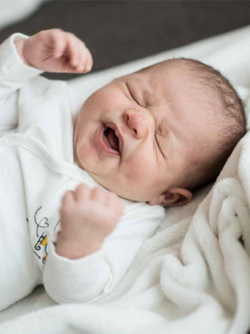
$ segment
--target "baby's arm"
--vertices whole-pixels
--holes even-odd
[[[90,52],[87,48],[84,42],[77,38],[74,34],[66,32],[60,29],[52,29],[50,30],[45,30],[38,33],[25,40],[22,40],[15,42],[17,51],[25,64],[43,71],[50,72],[59,72],[84,73],[89,71],[94,63]]]
[[[33,68],[25,65],[19,56],[16,50],[15,45],[15,41],[22,39],[27,39],[27,36],[17,33],[12,35],[0,45],[0,136],[6,131],[15,128],[18,124],[18,110],[19,105],[18,101],[19,97],[18,90],[22,88],[25,84],[28,81],[42,73],[43,72]]]
[[[84,73],[90,69],[93,63],[91,54],[82,41],[72,34],[63,31],[59,29],[52,29],[39,32],[39,33],[30,37],[17,33],[12,35],[0,45],[0,136],[2,131],[16,127],[18,124],[18,106],[26,101],[22,101],[22,94],[18,94],[18,90],[22,89],[26,82],[36,77],[44,71],[53,72],[61,72]],[[35,83],[39,86],[39,81]],[[28,97],[24,94],[26,99]]]
[[[125,275],[143,242],[150,237],[151,237],[165,216],[165,212],[163,208],[158,206],[151,206],[144,203],[133,202],[122,200],[125,205],[124,214],[120,217],[118,226],[120,201],[114,194],[107,193],[100,189],[84,189],[87,187],[82,185],[78,195],[74,192],[74,200],[70,203],[71,198],[67,196],[63,199],[70,199],[68,204],[72,203],[75,208],[71,213],[71,209],[65,207],[63,211],[69,213],[64,215],[64,227],[62,224],[62,233],[64,228],[66,239],[70,242],[69,238],[70,234],[76,235],[76,243],[73,242],[71,246],[67,249],[62,249],[62,252],[67,252],[73,259],[58,255],[59,248],[50,241],[48,244],[48,255],[44,269],[44,286],[51,298],[60,303],[92,303],[103,298],[113,290]],[[113,196],[108,207],[104,205],[106,196]],[[105,235],[116,226],[116,228],[102,241]],[[82,210],[78,196],[82,198],[83,209]],[[96,204],[91,196],[99,198]],[[86,221],[81,220],[81,216],[86,217]],[[79,259],[77,256],[87,254]],[[85,203],[84,197],[89,196]],[[70,233],[66,228],[73,229]],[[61,208],[66,204],[64,200]],[[75,220],[67,219],[75,217]],[[111,221],[109,219],[111,213]]]
[[[44,269],[44,286],[51,298],[60,303],[77,302],[88,302],[100,297],[113,282],[113,273],[108,259],[102,247],[105,237],[109,235],[114,229],[123,212],[123,203],[115,194],[108,192],[101,188],[89,189],[86,185],[82,184],[74,191],[69,191],[64,195],[60,212],[61,218],[61,231],[55,244],[49,243],[48,255]]]

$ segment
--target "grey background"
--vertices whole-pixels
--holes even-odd
[[[235,1],[228,0],[220,1],[192,1],[186,0],[178,1],[117,1],[88,1],[58,0],[56,1],[44,1],[37,12],[24,21],[6,28],[0,32],[0,43],[6,39],[9,35],[15,32],[20,32],[28,35],[32,35],[42,30],[54,28],[59,28],[73,33],[84,41],[92,53],[94,61],[93,72],[151,55],[209,37],[233,30],[250,24],[250,1]],[[75,74],[47,74],[43,75],[52,79],[66,80],[79,76]]]

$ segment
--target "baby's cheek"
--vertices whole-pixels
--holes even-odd
[[[127,166],[126,167],[126,168],[129,172],[130,177],[134,180],[138,182],[142,179],[145,180],[145,178],[151,178],[152,174],[152,167],[150,161],[147,160],[149,159],[144,159],[143,157],[137,156],[139,157],[135,157],[130,161],[129,161]]]

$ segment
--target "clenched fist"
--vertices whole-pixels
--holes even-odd
[[[72,33],[65,32],[60,29],[51,29],[42,31],[24,40],[20,40],[15,42],[16,49],[22,59],[26,65],[34,67],[40,70],[48,72],[81,73],[86,73],[92,68],[93,62],[92,55],[84,43]]]
[[[79,185],[75,191],[67,191],[63,197],[60,211],[61,221],[61,231],[58,239],[56,243],[56,252],[60,255],[72,259],[83,257],[100,249],[104,240],[114,229],[123,212],[124,206],[121,200],[114,193],[106,191],[100,187],[98,187],[91,189],[84,184]]]

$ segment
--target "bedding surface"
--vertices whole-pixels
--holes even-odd
[[[249,311],[250,307],[250,175],[249,171],[250,159],[250,137],[249,131],[239,143],[228,160],[216,182],[205,187],[195,194],[193,201],[187,205],[166,210],[166,218],[154,237],[146,241],[138,253],[131,268],[116,289],[102,301],[91,305],[81,305],[77,304],[57,305],[47,296],[42,287],[38,287],[31,295],[15,304],[0,314],[0,333],[70,333],[90,333],[127,333],[172,333],[245,334],[250,327]],[[167,59],[180,56],[199,60],[213,66],[228,78],[235,87],[243,100],[247,116],[250,108],[250,26],[245,28],[206,40],[181,48],[166,52],[71,81],[70,85],[81,94],[90,94],[114,78]]]

